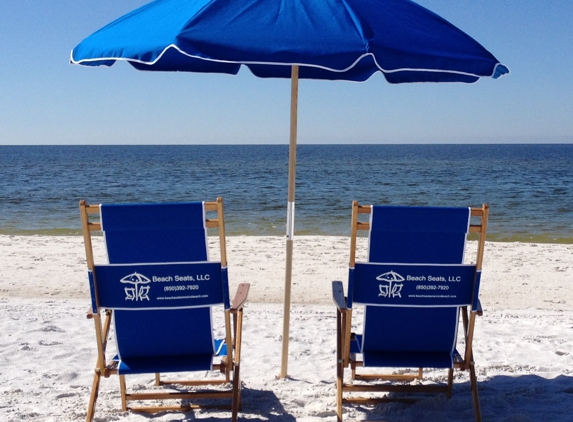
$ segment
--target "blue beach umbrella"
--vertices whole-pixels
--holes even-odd
[[[389,83],[432,82],[454,82],[473,83],[483,77],[498,78],[510,71],[475,40],[436,14],[409,0],[156,0],[114,21],[81,42],[71,53],[71,63],[89,66],[112,65],[117,61],[126,61],[138,70],[155,71],[176,71],[237,74],[243,65],[258,77],[291,78],[291,125],[289,156],[285,290],[281,377],[287,377],[289,326],[290,322],[291,278],[294,224],[298,85],[299,78],[310,79],[364,81],[379,71]]]

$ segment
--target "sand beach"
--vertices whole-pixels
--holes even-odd
[[[333,236],[303,236],[295,238],[289,372],[287,379],[277,379],[280,363],[284,277],[284,237],[231,236],[227,240],[231,289],[242,282],[251,282],[251,290],[245,312],[243,347],[243,411],[240,418],[264,421],[335,421],[335,310],[330,298],[331,280],[346,280],[349,238]],[[477,322],[474,350],[484,421],[570,421],[573,410],[573,245],[488,242],[486,247],[481,295],[484,314]],[[79,421],[84,419],[96,353],[92,322],[84,317],[89,306],[82,238],[75,236],[20,236],[0,235],[0,421]],[[374,407],[346,407],[345,420],[424,421],[473,421],[469,384],[466,374],[456,373],[453,398],[433,396],[413,404],[385,404]],[[184,414],[166,412],[151,416],[121,411],[116,378],[102,380],[95,421],[124,421],[225,420],[231,413],[217,410],[199,411]],[[129,384],[139,389],[151,388],[152,379],[137,377]],[[103,256],[103,244],[95,242],[96,255]]]

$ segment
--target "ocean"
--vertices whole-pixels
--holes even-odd
[[[364,204],[396,204],[450,206],[478,206],[487,202],[491,208],[488,239],[494,241],[573,243],[573,144],[547,145],[450,145],[298,145],[295,235],[349,235],[351,202],[355,199]],[[224,197],[227,235],[285,235],[287,196],[288,145],[253,145],[107,146],[0,146],[0,234],[27,235],[79,235],[81,231],[78,205],[79,199],[86,199],[88,203],[159,202],[214,200],[219,196]]]

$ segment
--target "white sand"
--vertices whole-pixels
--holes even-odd
[[[482,411],[485,421],[573,421],[573,245],[487,243],[481,297],[484,310],[476,329],[474,350],[480,388]],[[280,365],[284,276],[284,239],[279,237],[230,237],[228,241],[229,272],[232,288],[241,282],[251,282],[251,291],[245,313],[242,372],[244,386],[241,418],[269,421],[335,421],[335,310],[330,299],[331,280],[346,280],[349,239],[338,237],[300,237],[295,239],[289,378],[276,380]],[[0,421],[76,421],[84,419],[95,358],[95,345],[92,322],[84,317],[89,305],[82,240],[78,237],[0,236]],[[371,408],[346,406],[345,420],[426,421],[472,421],[473,417],[470,392],[466,374],[457,373],[452,400],[438,395],[413,404],[386,404]],[[229,412],[213,410],[188,413],[163,413],[153,416],[121,412],[117,378],[103,379],[95,421],[160,421],[228,418]],[[128,383],[142,389],[150,388],[152,379],[141,377]],[[102,242],[95,242],[96,254],[102,255]]]

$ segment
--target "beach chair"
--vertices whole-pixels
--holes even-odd
[[[475,419],[481,421],[478,392],[472,350],[475,318],[483,313],[478,296],[489,208],[486,204],[479,208],[456,208],[392,206],[363,206],[353,202],[348,292],[345,297],[342,281],[333,282],[333,299],[337,307],[337,415],[340,422],[343,417],[343,403],[374,404],[387,401],[413,401],[428,393],[445,393],[449,399],[452,393],[453,369],[469,372]],[[369,240],[366,262],[356,262],[358,231],[368,231]],[[424,367],[447,371],[447,383],[423,383]],[[477,253],[471,264],[463,264],[468,232],[477,237]],[[362,334],[354,334],[352,327],[353,308],[357,305],[363,306]],[[462,334],[458,345],[458,329]]]
[[[91,296],[91,309],[87,316],[94,320],[97,345],[97,360],[86,420],[91,421],[94,415],[101,377],[119,376],[122,410],[153,412],[170,410],[187,410],[207,406],[220,406],[222,398],[229,404],[234,422],[241,405],[240,363],[243,308],[249,289],[249,284],[240,284],[234,299],[230,300],[228,287],[224,221],[222,199],[218,198],[216,202],[159,204],[91,205],[81,200],[80,205]],[[155,374],[155,385],[169,388],[155,388],[149,392],[127,392],[126,374]],[[91,238],[95,232],[103,232],[109,264],[95,264]],[[207,228],[217,229],[221,260],[209,262]],[[223,338],[215,338],[217,328],[212,325],[212,314],[220,310],[222,328],[218,332]],[[111,332],[115,340],[115,351],[105,353]],[[162,406],[137,403],[146,400],[167,401]],[[174,373],[185,373],[190,380],[181,380]],[[162,378],[165,372],[178,379],[170,381]],[[206,218],[212,213],[215,218]]]

